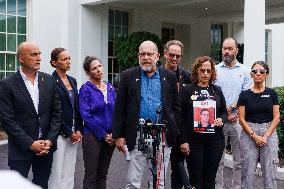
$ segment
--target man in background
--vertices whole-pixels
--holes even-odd
[[[164,55],[165,63],[162,67],[166,68],[166,69],[174,72],[176,76],[178,90],[185,85],[190,83],[190,73],[183,68],[180,64],[184,50],[184,46],[183,43],[177,40],[171,40],[166,43],[164,51]],[[172,189],[181,189],[184,185],[186,189],[189,185],[189,180],[184,166],[184,162],[185,158],[183,153],[181,152],[180,148],[180,144],[178,140],[177,141],[176,145],[174,145],[171,151],[171,170],[172,168],[171,177],[171,185]]]
[[[252,84],[252,80],[250,76],[250,68],[242,64],[237,61],[236,57],[238,53],[238,45],[237,41],[233,38],[228,37],[224,41],[222,47],[222,57],[223,61],[216,66],[217,74],[217,79],[215,84],[220,86],[223,92],[226,102],[228,114],[228,121],[224,124],[224,128],[225,142],[227,143],[228,136],[230,138],[231,148],[233,159],[234,166],[233,171],[232,189],[241,189],[241,172],[240,149],[240,135],[242,128],[239,123],[237,111],[236,107],[239,95],[243,91],[250,88]],[[224,156],[223,154],[216,177],[216,189],[223,189],[224,185],[223,177],[224,161]]]

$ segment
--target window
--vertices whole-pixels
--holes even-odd
[[[270,30],[265,30],[265,59],[266,65],[267,63],[270,69],[270,73],[269,74],[273,75],[272,62],[272,40],[271,42],[272,36],[272,31]],[[267,87],[272,87],[272,77],[269,77],[267,78],[265,83]]]
[[[211,27],[211,57],[217,62],[221,62],[222,60],[222,55],[221,51],[223,38],[223,25],[217,24],[212,24]]]
[[[124,11],[116,10],[109,10],[109,20],[108,47],[108,81],[112,83],[115,87],[117,87],[119,80],[119,74],[120,70],[118,65],[116,56],[115,56],[113,48],[115,40],[118,36],[127,36],[128,34],[128,19],[129,15],[128,12]]]
[[[269,32],[267,29],[265,32],[265,62],[268,63],[269,49],[268,51],[269,48],[269,44],[270,46],[269,42],[270,44],[269,37]]]
[[[176,39],[175,38],[175,31],[174,27],[169,26],[167,27],[163,27],[162,30],[162,43],[165,45],[168,41]]]
[[[16,55],[17,47],[21,42],[26,41],[26,0],[0,0],[0,80],[15,72],[19,66]]]

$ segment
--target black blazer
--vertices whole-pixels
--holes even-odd
[[[42,134],[42,139],[46,139],[51,140],[55,147],[59,132],[61,121],[61,106],[60,99],[56,91],[56,84],[53,79],[52,76],[41,72],[38,73],[38,78],[39,98],[38,113],[37,113],[30,95],[20,74],[18,70],[16,73],[4,79],[0,83],[0,117],[2,125],[8,136],[8,158],[12,160],[27,160],[32,158],[35,154],[34,152],[30,150],[30,147],[35,140],[38,140],[39,134],[39,127],[41,128]]]
[[[178,66],[179,73],[178,77],[179,79],[178,83],[179,81],[179,89],[184,86],[191,83],[190,78],[190,74],[191,76],[190,72],[189,72],[182,67],[180,66]],[[163,65],[159,67],[166,69],[165,66],[165,64],[164,63]]]
[[[184,85],[189,84],[191,83],[190,78],[190,74],[191,76],[190,72],[189,72],[182,67],[180,66],[178,66],[179,72],[179,82],[180,86],[186,86]]]
[[[138,121],[140,113],[141,91],[141,67],[136,67],[125,71],[121,74],[121,78],[119,87],[117,93],[114,110],[113,129],[113,138],[125,138],[128,148],[130,151],[134,149],[136,142]],[[168,128],[166,134],[166,138],[168,146],[173,146],[176,140],[176,137],[179,132],[179,126],[180,106],[178,99],[177,89],[176,82],[176,77],[174,73],[165,69],[161,67],[159,70],[160,71],[160,75],[162,94],[163,114],[164,118],[168,123]]]
[[[193,132],[193,101],[191,98],[193,94],[194,96],[194,91],[198,89],[198,86],[195,84],[190,84],[183,87],[182,87],[179,93],[180,104],[181,103],[182,104],[181,109],[181,132],[180,143],[186,143],[190,142]],[[220,87],[215,85],[209,85],[209,89],[213,92],[215,100],[216,100],[216,116],[217,118],[221,118],[223,122],[223,125],[227,120],[227,115],[226,102],[222,91]],[[215,127],[215,131],[224,136],[223,131],[223,127]]]
[[[62,114],[62,122],[60,132],[64,137],[69,138],[72,133],[72,129],[73,123],[75,127],[75,131],[82,131],[83,126],[83,122],[81,116],[79,112],[79,104],[78,95],[77,84],[76,79],[68,75],[67,76],[68,79],[71,85],[74,92],[74,110],[72,106],[70,97],[68,93],[69,93],[59,76],[55,70],[52,74],[52,75],[56,82],[57,83],[56,88],[61,100]]]

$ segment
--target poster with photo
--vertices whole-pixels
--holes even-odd
[[[215,133],[214,121],[216,118],[216,101],[212,100],[207,100],[203,101],[193,101],[194,125],[194,132],[203,133]]]

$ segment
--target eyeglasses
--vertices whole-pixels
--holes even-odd
[[[268,71],[264,69],[253,69],[250,71],[254,74],[261,73],[259,74],[264,74]]]
[[[152,57],[155,53],[151,53],[143,52],[142,53],[138,53],[139,56],[144,57],[147,55],[148,57]]]
[[[206,72],[210,74],[212,73],[212,70],[210,69],[199,69],[200,72],[205,73]]]
[[[181,55],[176,54],[172,53],[168,53],[168,54],[170,58],[174,58],[175,56],[176,59],[180,59],[181,57]]]

